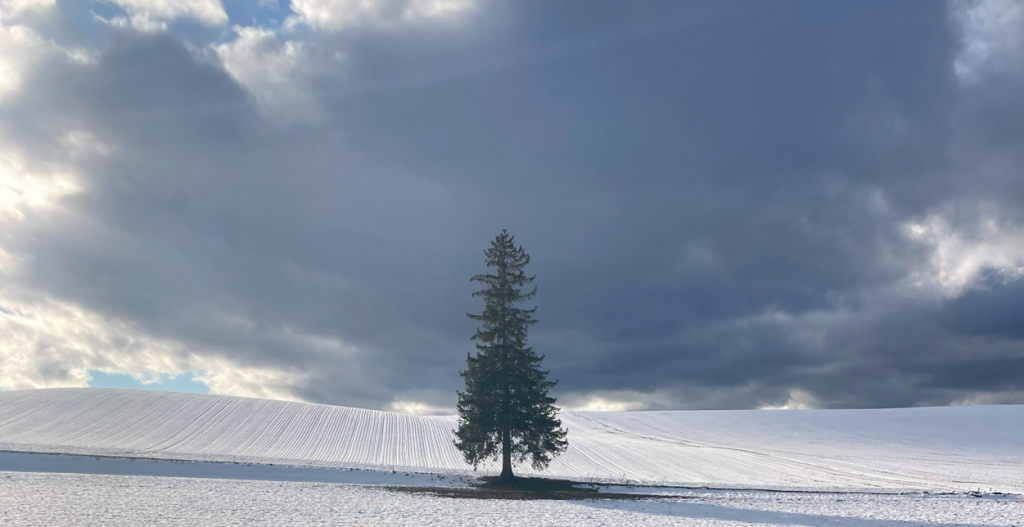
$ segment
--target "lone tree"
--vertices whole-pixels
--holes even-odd
[[[470,318],[482,322],[473,338],[478,351],[475,357],[467,354],[467,369],[460,373],[465,380],[465,391],[458,392],[459,420],[454,443],[468,463],[476,467],[485,460],[502,456],[502,471],[498,481],[502,484],[513,483],[512,461],[523,462],[529,457],[534,468],[540,470],[547,467],[553,456],[563,453],[568,445],[567,432],[556,417],[555,399],[548,395],[548,390],[557,383],[546,380],[547,372],[540,369],[542,358],[526,345],[528,328],[536,322],[532,317],[536,310],[516,307],[518,303],[533,298],[537,287],[524,294],[523,288],[531,283],[536,276],[526,276],[524,269],[530,262],[530,256],[520,247],[515,246],[513,237],[503,230],[485,252],[487,267],[495,267],[494,274],[475,275],[471,280],[484,284],[484,288],[472,294],[485,300],[485,310],[479,315],[466,313]]]

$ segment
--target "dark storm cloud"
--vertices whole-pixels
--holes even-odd
[[[1011,339],[1024,339],[1024,320],[1020,316],[1024,311],[1024,282],[1015,280],[1010,281],[989,270],[990,276],[975,289],[968,292],[944,306],[942,321],[945,325],[958,333],[967,335],[1001,337]]]
[[[952,67],[963,42],[950,10],[940,2],[777,2],[582,4],[517,2],[481,6],[465,28],[304,34],[314,51],[344,49],[345,72],[311,80],[323,122],[280,127],[259,116],[248,95],[215,60],[201,57],[175,36],[114,35],[95,67],[43,67],[7,112],[7,133],[45,152],[44,131],[85,125],[118,150],[85,166],[89,190],[67,201],[77,220],[43,223],[17,243],[35,262],[26,280],[38,289],[234,361],[309,374],[310,382],[293,393],[313,401],[381,407],[406,393],[436,405],[451,405],[473,326],[462,314],[477,309],[468,277],[482,270],[482,249],[500,228],[508,228],[534,257],[540,321],[531,337],[566,396],[617,390],[652,394],[651,407],[744,407],[784,403],[792,390],[803,390],[828,407],[946,404],[979,392],[1024,390],[1021,368],[1019,282],[1005,280],[952,299],[914,300],[892,292],[909,274],[929,265],[929,246],[908,240],[903,224],[963,201],[991,203],[1006,221],[1019,220],[1021,127],[1020,79],[1012,76],[963,88]],[[353,357],[287,335],[331,336],[359,350]],[[1001,162],[980,184],[970,178],[997,153]]]

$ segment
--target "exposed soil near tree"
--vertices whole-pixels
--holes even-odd
[[[674,496],[599,492],[595,486],[566,480],[539,478],[517,478],[510,484],[499,483],[497,477],[482,477],[482,484],[472,487],[426,487],[400,486],[386,487],[391,491],[451,498],[517,500],[612,500],[679,499],[684,497]]]

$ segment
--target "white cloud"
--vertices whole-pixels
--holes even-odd
[[[77,193],[82,190],[78,179],[71,168],[57,163],[41,163],[34,160],[12,145],[0,145],[0,279],[5,280],[12,277],[24,260],[9,249],[8,245],[21,231],[20,226],[30,215],[51,213],[58,209],[62,198]]]
[[[97,370],[114,374],[127,374],[144,383],[164,375],[173,376],[196,371],[204,372],[194,378],[207,385],[213,393],[252,397],[297,400],[292,389],[305,385],[306,375],[278,369],[240,364],[211,353],[199,353],[174,340],[151,337],[130,324],[93,313],[69,303],[47,298],[31,300],[24,299],[25,294],[0,287],[0,389],[21,389],[87,386],[90,380],[89,370]],[[299,336],[308,339],[321,337]]]
[[[571,410],[582,411],[607,412],[616,412],[637,410],[641,410],[645,408],[644,404],[633,401],[622,401],[612,400],[601,397],[594,396],[589,398],[584,402],[576,406]]]
[[[215,349],[197,349],[171,339],[153,337],[133,324],[98,314],[82,307],[17,285],[32,256],[18,253],[12,241],[20,237],[30,218],[70,214],[60,203],[67,196],[87,191],[73,167],[36,160],[10,145],[0,147],[0,389],[19,389],[88,386],[90,370],[129,375],[143,382],[190,372],[203,372],[195,379],[206,384],[213,393],[281,399],[297,399],[293,391],[307,383],[308,376],[283,369],[236,362],[226,358]],[[217,319],[230,326],[241,326],[259,337],[283,342],[286,347],[339,357],[350,357],[357,351],[332,337],[304,332],[291,327],[259,328],[237,315],[226,315]],[[114,150],[86,129],[69,130],[54,139],[73,159],[108,154]]]
[[[908,222],[904,226],[907,236],[928,246],[932,254],[927,267],[910,274],[909,284],[914,288],[937,293],[944,297],[950,298],[958,296],[982,278],[985,271],[995,273],[1007,279],[1024,278],[1024,228],[999,222],[991,216],[982,216],[970,229],[962,228],[958,229],[941,213],[931,215],[920,221]]]
[[[309,379],[307,375],[271,368],[251,367],[243,367],[231,361],[222,359],[197,358],[193,362],[205,369],[203,374],[196,376],[195,380],[206,384],[212,393],[248,397],[284,400],[303,400],[294,395],[293,389],[305,385]]]
[[[56,46],[40,37],[34,30],[22,25],[0,26],[0,102],[8,94],[19,88],[25,75],[33,63],[48,53],[55,50]]]
[[[166,22],[152,19],[148,13],[136,13],[130,17],[118,16],[106,19],[94,14],[97,21],[114,27],[123,28],[132,28],[143,33],[156,33],[166,31],[168,27]]]
[[[322,108],[314,93],[312,83],[317,77],[334,75],[346,65],[347,55],[342,51],[314,54],[315,48],[310,43],[282,38],[281,34],[269,28],[234,26],[236,39],[211,47],[232,77],[247,89],[262,114],[282,123],[302,122],[311,123],[322,121]],[[293,0],[291,7],[295,14],[286,21],[285,28],[293,28],[297,24],[305,24],[315,28],[333,30],[360,25],[384,26],[433,20],[450,19],[473,8],[471,0]]]
[[[21,222],[29,211],[53,208],[62,197],[80,191],[80,187],[73,175],[65,169],[49,167],[35,167],[22,155],[15,151],[0,151],[0,226],[12,222]]]
[[[116,4],[124,8],[129,14],[132,25],[138,29],[145,27],[153,28],[161,23],[157,21],[168,21],[183,18],[192,18],[202,23],[210,25],[218,25],[228,22],[228,17],[220,0],[111,0]]]
[[[415,401],[398,400],[390,403],[388,410],[395,412],[413,415],[452,415],[456,413],[454,409],[446,407],[433,406],[426,403]]]
[[[963,47],[954,64],[957,75],[963,82],[975,82],[983,76],[986,70],[997,70],[1008,66],[1020,67],[1019,62],[1024,59],[1021,55],[1021,50],[1024,45],[1024,5],[1015,0],[976,0],[956,2],[955,7],[956,18],[960,21],[963,38]]]
[[[601,391],[584,394],[568,394],[559,400],[559,405],[566,411],[589,411],[602,412],[625,411],[644,410],[649,408],[652,401],[657,401],[659,393],[643,393],[632,391]]]
[[[95,369],[116,373],[183,372],[187,364],[171,351],[172,345],[159,340],[136,337],[127,325],[109,322],[69,304],[51,300],[32,302],[19,301],[11,290],[0,290],[0,305],[4,309],[0,314],[0,389],[42,388],[68,386],[87,386],[89,379],[88,370]]]
[[[779,405],[765,405],[760,407],[760,409],[767,410],[793,410],[812,409],[820,407],[818,400],[810,393],[801,389],[790,389],[787,401]]]
[[[0,19],[8,19],[18,17],[28,12],[37,11],[35,12],[46,10],[56,6],[55,0],[0,0]]]
[[[231,76],[248,90],[261,112],[266,115],[284,122],[314,122],[320,119],[321,109],[307,83],[315,71],[304,43],[292,41],[282,41],[273,30],[257,27],[235,27],[237,38],[230,42],[218,45],[213,48]],[[333,66],[337,66],[342,57],[338,55]],[[332,65],[319,65],[326,68]]]
[[[292,0],[291,8],[296,14],[290,23],[300,22],[316,28],[327,30],[339,30],[346,27],[364,25],[385,25],[451,18],[466,12],[474,7],[473,1],[469,0]]]
[[[93,55],[82,49],[66,49],[43,37],[32,28],[14,21],[20,16],[31,11],[39,11],[51,8],[56,4],[51,0],[0,0],[0,103],[4,101],[5,96],[17,90],[21,85],[26,75],[41,62],[49,58],[59,58],[81,64],[93,62]]]

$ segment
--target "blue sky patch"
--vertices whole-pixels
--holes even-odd
[[[196,380],[196,376],[203,372],[185,372],[176,376],[161,374],[159,380],[153,383],[144,383],[127,374],[112,374],[103,372],[99,370],[88,370],[92,379],[89,383],[89,387],[153,390],[196,393],[209,393],[209,387],[200,381]]]

